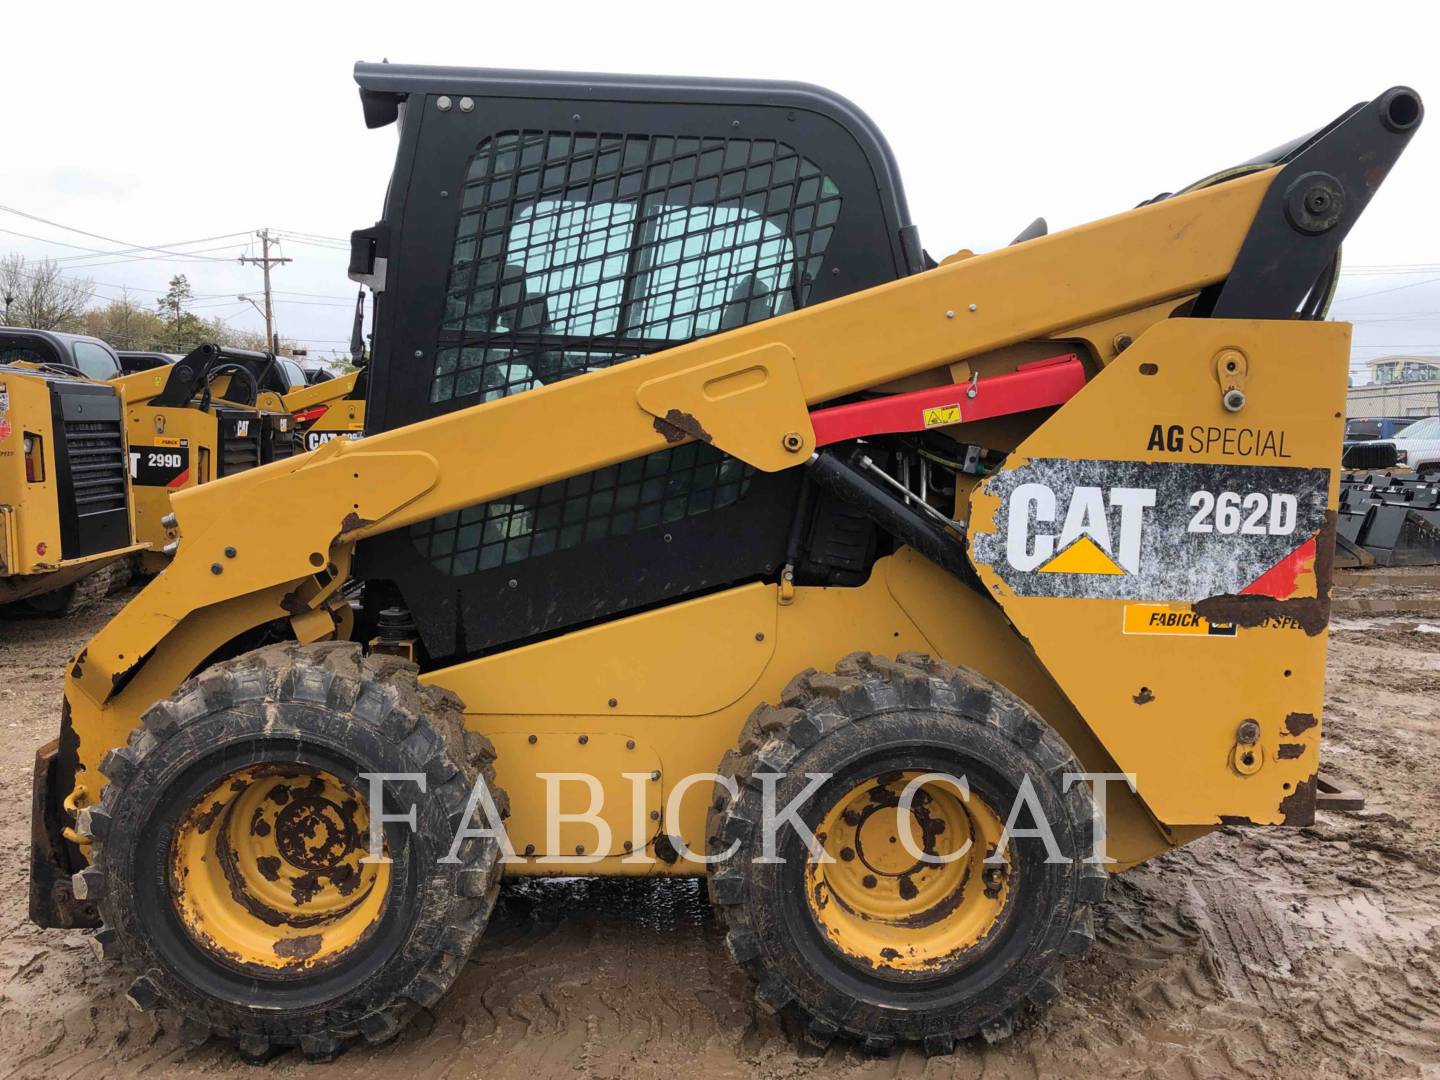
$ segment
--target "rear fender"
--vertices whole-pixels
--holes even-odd
[[[1174,319],[1155,325],[1034,432],[970,497],[970,553],[983,583],[1123,771],[1132,774],[1139,794],[1158,821],[1171,826],[1225,823],[1306,824],[1313,819],[1349,336],[1347,325],[1322,322]]]

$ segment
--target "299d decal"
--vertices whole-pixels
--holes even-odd
[[[982,490],[1000,500],[992,520],[971,521],[972,553],[977,563],[987,564],[1016,595],[1176,601],[1190,601],[1269,588],[1278,578],[1269,572],[1314,550],[1313,541],[1324,525],[1329,471],[1294,467],[1051,459],[1034,459],[988,478]]]
[[[130,473],[133,482],[137,485],[151,487],[174,487],[183,485],[189,469],[189,453],[188,440],[176,438],[166,439],[162,438],[159,445],[144,445],[132,444],[129,449]]]

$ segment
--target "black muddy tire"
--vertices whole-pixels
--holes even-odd
[[[129,573],[124,573],[122,582],[116,584],[117,576],[122,576],[121,568],[129,565],[124,559],[117,563],[108,564],[76,581],[57,589],[18,601],[16,606],[22,611],[46,618],[62,618],[77,614],[129,581]]]
[[[483,778],[503,814],[506,797],[494,786],[493,749],[486,738],[464,730],[460,700],[447,691],[420,684],[414,665],[388,656],[367,656],[353,643],[269,646],[210,668],[148,711],[127,744],[108,752],[101,767],[109,781],[99,805],[81,812],[79,826],[93,838],[90,866],[75,876],[76,894],[97,902],[104,924],[93,940],[102,958],[118,957],[135,977],[127,996],[139,1009],[166,1008],[179,1016],[181,1038],[195,1045],[214,1035],[233,1040],[245,1059],[258,1062],[294,1046],[313,1059],[329,1058],[357,1039],[380,1043],[394,1035],[416,1009],[433,1007],[459,975],[489,918],[500,882],[499,845],[491,838],[465,840],[457,862],[442,862],[462,821],[473,784]],[[181,917],[181,888],[174,886],[176,838],[192,834],[195,811],[238,769],[245,775],[293,777],[298,766],[366,791],[360,773],[419,773],[428,778],[424,794],[415,781],[385,784],[385,810],[392,814],[418,807],[416,829],[389,821],[383,826],[389,866],[382,908],[353,944],[320,970],[261,971],[207,945]]]
[[[709,851],[717,854],[737,843],[732,857],[709,866],[709,892],[732,956],[752,977],[759,1006],[789,1019],[808,1042],[824,1047],[837,1038],[859,1043],[866,1052],[885,1053],[901,1044],[918,1044],[928,1054],[949,1053],[958,1040],[979,1034],[991,1041],[1007,1037],[1025,1011],[1049,1005],[1059,994],[1062,963],[1085,954],[1093,940],[1092,906],[1103,899],[1108,875],[1091,857],[1096,823],[1090,788],[1083,780],[1065,787],[1064,775],[1082,771],[1068,745],[1035,712],[1001,686],[967,670],[914,653],[892,660],[856,653],[841,661],[834,674],[802,673],[787,686],[778,705],[757,707],[718,772],[736,780],[737,799],[718,783],[707,829]],[[807,896],[806,847],[792,828],[779,833],[780,863],[754,861],[761,853],[761,773],[779,774],[774,805],[783,807],[804,790],[807,774],[831,774],[798,814],[812,832],[841,804],[847,791],[908,770],[967,776],[972,794],[1007,810],[1028,776],[1065,861],[1049,863],[1042,839],[1011,837],[1008,846],[1016,874],[1003,919],[959,961],[927,971],[898,971],[847,957],[821,927],[812,886]]]

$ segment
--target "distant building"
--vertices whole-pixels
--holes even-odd
[[[1388,355],[1369,360],[1366,364],[1370,377],[1368,383],[1348,388],[1346,417],[1419,417],[1440,415],[1440,356]]]
[[[1393,355],[1368,360],[1367,366],[1371,371],[1371,383],[1384,384],[1426,382],[1440,381],[1440,357]]]

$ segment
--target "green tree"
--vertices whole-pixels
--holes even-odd
[[[83,333],[102,339],[118,349],[187,353],[202,343],[211,342],[230,347],[261,351],[269,349],[263,333],[233,328],[218,317],[206,319],[188,310],[193,301],[193,290],[185,274],[170,278],[167,292],[156,301],[155,311],[132,299],[128,291],[95,307],[93,283],[87,279],[72,279],[61,274],[59,264],[48,261],[33,263],[18,254],[0,257],[0,324]],[[289,356],[299,347],[297,342],[281,339],[280,352]]]
[[[186,309],[194,298],[187,276],[180,274],[171,278],[168,284],[168,290],[157,302],[157,307],[165,324],[165,334],[170,350],[176,352],[187,352],[206,339],[207,322]]]
[[[116,349],[153,350],[165,346],[168,330],[165,320],[159,315],[132,301],[128,293],[122,293],[121,297],[110,301],[102,307],[93,308],[85,312],[82,318],[82,332],[106,341]]]

